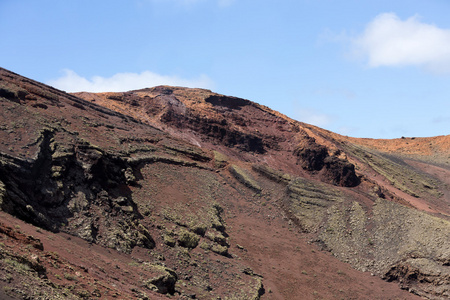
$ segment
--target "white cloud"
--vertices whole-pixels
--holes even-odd
[[[342,134],[340,135],[350,136],[354,136],[359,130],[359,128],[358,127],[346,126],[342,126],[337,129],[337,133]]]
[[[395,13],[384,13],[379,15],[367,25],[365,30],[362,35],[352,40],[353,53],[367,60],[368,67],[393,66],[402,66],[413,65],[425,67],[428,70],[440,73],[450,72],[450,30],[440,28],[434,25],[420,22],[418,15],[411,17],[403,21]]]
[[[90,79],[87,79],[70,70],[66,69],[63,76],[57,79],[48,81],[47,84],[59,89],[69,92],[78,92],[82,91],[95,92],[122,92],[136,89],[140,89],[150,87],[161,85],[165,85],[189,87],[213,89],[214,85],[213,81],[207,75],[202,75],[194,79],[186,79],[175,76],[169,76],[157,74],[149,71],[145,71],[141,73],[119,73],[107,78],[99,76],[95,76]]]
[[[299,121],[317,126],[322,127],[329,125],[333,120],[332,116],[326,114],[320,113],[312,109],[302,108],[297,111],[298,119]]]

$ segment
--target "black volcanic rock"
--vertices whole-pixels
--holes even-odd
[[[313,138],[307,138],[307,141],[303,142],[301,146],[300,146],[294,151],[294,155],[298,156],[298,162],[303,169],[310,171],[318,171],[322,169],[325,163],[325,160],[328,156],[328,151],[326,147],[322,145],[317,144]]]
[[[329,156],[324,159],[324,167],[325,171],[322,176],[328,181],[336,185],[347,187],[355,187],[361,182],[355,172],[355,166],[347,161],[334,156]]]

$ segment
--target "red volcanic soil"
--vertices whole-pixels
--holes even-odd
[[[257,211],[255,206],[243,207],[237,203],[235,209],[226,214],[234,216],[227,219],[229,224],[232,248],[231,253],[235,254],[241,262],[249,265],[254,273],[262,274],[266,292],[260,299],[419,299],[421,298],[399,289],[397,283],[388,283],[369,273],[362,273],[339,261],[328,252],[321,251],[315,246],[308,242],[308,236],[298,232],[298,229],[272,210]],[[92,298],[111,299],[139,299],[133,291],[137,289],[136,282],[143,276],[152,277],[151,273],[146,272],[137,266],[136,260],[141,258],[143,249],[136,249],[135,254],[128,255],[96,245],[63,233],[56,234],[43,230],[4,213],[0,213],[0,235],[4,248],[18,256],[26,257],[37,262],[47,270],[47,280],[66,288],[72,288],[77,292],[90,291]],[[19,288],[28,280],[19,274],[14,274],[13,280],[6,286]],[[146,291],[151,299],[166,299],[166,296]],[[41,242],[43,250],[33,248],[35,239]],[[14,299],[3,295],[4,299]]]
[[[411,138],[405,137],[397,139],[362,139],[348,138],[349,141],[362,145],[368,146],[384,152],[392,152],[398,154],[402,154],[426,156],[440,155],[440,156],[449,158],[450,150],[450,136],[443,136],[419,138]]]
[[[311,241],[313,237],[301,232],[280,210],[280,204],[275,201],[268,207],[262,207],[257,203],[251,204],[242,199],[233,201],[226,210],[229,217],[231,247],[256,273],[264,275],[264,285],[267,292],[260,298],[265,299],[413,299],[418,297],[399,290],[396,284],[383,282],[380,278],[354,270],[348,265],[337,260],[328,252],[320,251]],[[89,101],[132,116],[137,119],[162,129],[178,137],[197,145],[224,153],[237,164],[239,160],[255,162],[262,161],[277,169],[282,169],[290,173],[310,178],[315,177],[298,167],[295,158],[290,154],[294,149],[299,130],[304,130],[318,141],[333,149],[338,149],[332,143],[311,131],[308,127],[287,118],[263,106],[242,106],[239,110],[240,121],[233,116],[239,125],[230,125],[231,128],[270,137],[276,137],[278,142],[274,151],[269,144],[264,154],[248,154],[199,135],[196,127],[189,127],[189,118],[174,127],[171,122],[163,122],[165,113],[164,109],[153,109],[164,106],[157,101],[159,89],[138,91],[132,95],[124,93],[103,93],[99,94],[81,93],[75,94]],[[190,109],[193,115],[200,115],[211,122],[228,117],[229,111],[225,110],[222,115],[203,102],[189,102],[201,93],[212,94],[207,91],[170,88],[181,103],[178,107],[184,105],[182,113],[188,115],[185,109]],[[165,191],[173,201],[183,201],[174,197],[177,191]],[[233,249],[234,241],[240,248]]]
[[[45,281],[52,282],[63,288],[70,288],[80,295],[81,293],[90,294],[92,298],[111,299],[130,299],[137,297],[131,290],[135,286],[138,276],[152,277],[151,273],[146,272],[134,266],[135,262],[130,255],[126,255],[117,251],[89,243],[77,237],[62,233],[56,234],[31,225],[2,212],[0,216],[0,235],[4,244],[2,247],[15,256],[24,258],[24,262],[30,261],[46,270]],[[29,279],[22,274],[13,274],[7,286],[11,289],[20,289],[25,287]],[[154,292],[151,299],[165,299],[167,298]],[[52,295],[52,291],[45,291],[41,297],[45,298],[45,294]],[[45,287],[44,283],[37,281],[41,286]],[[36,247],[35,240],[39,244],[40,248]]]
[[[122,93],[78,93],[70,95],[0,68],[0,208],[0,299],[363,299],[421,299],[401,287],[397,281],[389,282],[381,280],[384,271],[360,272],[342,260],[346,255],[362,259],[375,255],[376,243],[364,235],[376,226],[371,222],[376,201],[394,202],[438,215],[449,213],[446,203],[450,194],[443,184],[449,184],[449,170],[444,159],[448,153],[448,138],[415,139],[412,151],[407,145],[413,140],[377,141],[346,138],[290,119],[268,108],[243,99],[215,94],[210,91],[165,86]],[[362,246],[332,252],[319,233],[337,231],[339,226],[347,226],[342,241],[349,236],[357,240],[358,221],[369,223],[361,225]],[[389,182],[389,172],[398,167],[423,185],[416,190],[409,181]],[[343,220],[332,229],[327,222],[340,207]],[[412,271],[404,276],[412,282],[424,274]],[[442,278],[425,277],[434,288]],[[434,164],[430,164],[419,157],[432,157]],[[363,215],[359,220],[355,213],[359,207]],[[408,259],[415,258],[416,252],[408,252]],[[446,267],[445,257],[438,257]]]
[[[264,282],[267,294],[260,299],[421,299],[405,291],[398,290],[398,284],[385,282],[367,272],[363,273],[355,270],[349,265],[336,260],[329,252],[320,251],[317,247],[308,243],[308,237],[297,232],[295,227],[287,222],[271,216],[270,211],[257,217],[246,218],[237,216],[232,227],[245,228],[241,234],[236,234],[235,241],[243,247],[242,259],[248,263],[257,274],[264,274]]]

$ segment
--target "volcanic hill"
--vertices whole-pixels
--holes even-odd
[[[350,138],[293,120],[271,109],[248,100],[216,94],[208,90],[163,86],[119,93],[66,93],[0,68],[0,299],[432,299],[448,299],[450,295],[450,136],[380,140]]]

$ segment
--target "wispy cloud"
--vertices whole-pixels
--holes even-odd
[[[299,121],[317,126],[322,127],[329,125],[334,119],[333,117],[327,114],[324,114],[317,111],[313,109],[303,108],[297,110],[297,114],[298,118]]]
[[[342,126],[337,129],[337,133],[348,136],[353,136],[359,132],[360,128],[356,127],[348,126]]]
[[[118,73],[110,77],[95,76],[90,79],[82,77],[72,70],[66,69],[62,77],[48,81],[47,84],[59,89],[69,92],[78,92],[82,91],[95,92],[120,92],[162,85],[166,85],[190,87],[213,89],[214,85],[213,81],[207,75],[202,75],[197,78],[191,79],[186,79],[175,76],[169,76],[157,74],[149,71],[145,71],[141,73]]]
[[[383,13],[374,18],[366,27],[364,32],[359,36],[351,40],[352,54],[364,59],[369,67],[394,66],[402,66],[413,65],[423,67],[430,71],[441,73],[450,73],[450,30],[437,27],[436,25],[421,22],[419,16],[414,16],[402,21],[395,13]]]

